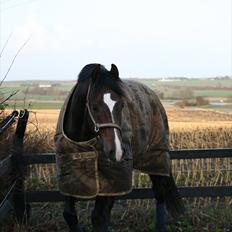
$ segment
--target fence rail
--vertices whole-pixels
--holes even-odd
[[[218,158],[232,158],[232,148],[225,149],[209,149],[187,150],[178,150],[170,151],[170,157],[172,160],[189,159],[195,159]],[[219,197],[232,196],[232,186],[204,186],[199,187],[180,187],[178,188],[182,197],[189,197],[187,198],[196,197]],[[25,196],[28,202],[58,202],[64,200],[64,196],[57,191],[28,191]],[[37,164],[51,164],[56,162],[55,153],[36,153],[34,154],[29,154],[24,156],[23,159],[24,165]],[[132,192],[126,195],[121,196],[117,196],[116,199],[124,200],[129,199],[150,199],[154,198],[153,193],[151,188],[137,188],[132,190]]]
[[[221,197],[232,196],[232,186],[208,186],[206,187],[180,187],[178,188],[182,197],[186,198],[203,197]],[[25,196],[28,202],[57,202],[64,201],[64,196],[58,191],[28,191]],[[150,199],[154,198],[153,192],[151,188],[135,188],[128,194],[120,196],[116,196],[115,199],[118,200],[146,199]],[[78,200],[82,200],[83,202],[84,199],[76,199]],[[91,199],[85,199],[87,200],[91,200]]]
[[[177,159],[177,160],[184,159],[195,159],[216,158],[222,158],[231,157],[232,159],[232,148],[226,148],[222,149],[213,149],[183,150],[176,150],[170,151],[170,157],[172,160]],[[56,162],[55,153],[36,153],[34,154],[30,154],[26,155],[23,157],[23,161],[25,165],[34,164],[45,164],[54,163]]]

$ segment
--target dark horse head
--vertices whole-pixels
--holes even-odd
[[[82,69],[79,75],[77,84],[69,101],[65,115],[65,119],[64,130],[67,136],[71,139],[78,142],[87,141],[97,136],[99,136],[104,153],[109,159],[118,161],[122,159],[123,151],[120,124],[120,112],[122,111],[124,94],[122,84],[117,67],[113,63],[109,72],[104,66],[98,64],[89,64]]]

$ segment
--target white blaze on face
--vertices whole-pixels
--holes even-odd
[[[119,161],[121,160],[122,156],[122,152],[121,143],[118,136],[117,131],[118,130],[114,128],[115,143],[116,151],[116,160]],[[110,112],[111,112],[112,122],[114,123],[113,111],[116,101],[115,101],[111,99],[111,95],[110,93],[106,93],[105,95],[104,93],[104,101],[109,108]]]

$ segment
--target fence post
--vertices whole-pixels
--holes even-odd
[[[26,169],[23,163],[23,146],[24,136],[28,119],[29,115],[29,112],[25,109],[26,110],[21,110],[19,116],[15,134],[13,142],[13,147],[12,152],[13,157],[12,158],[14,170],[16,175],[17,181],[14,192],[13,199],[15,214],[16,217],[19,223],[25,223],[24,218],[26,221],[28,212],[29,206],[26,205],[25,197],[24,184],[24,178]]]

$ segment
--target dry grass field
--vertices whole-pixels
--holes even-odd
[[[232,114],[219,112],[211,110],[180,108],[171,107],[166,109],[168,114],[170,129],[170,140],[172,149],[222,148],[232,147]],[[217,232],[232,231],[232,202],[231,198],[219,199],[207,199],[198,199],[186,200],[187,210],[186,215],[178,220],[169,219],[170,225],[168,230],[172,232],[207,231]],[[232,185],[232,161],[229,157],[225,159],[188,160],[172,161],[174,176],[178,185],[190,186],[221,185]],[[54,152],[53,138],[59,111],[60,110],[35,110],[30,113],[29,121],[25,143],[25,152]],[[112,225],[115,232],[151,231],[154,226],[152,222],[153,205],[154,201],[135,200],[126,202],[121,210],[115,210]],[[42,232],[53,231],[68,231],[61,217],[62,209],[62,204],[33,204],[33,211],[31,221],[28,226],[22,228],[17,226],[5,227],[5,232],[12,231],[38,231]],[[30,167],[30,173],[26,181],[26,185],[28,189],[53,189],[57,188],[56,181],[56,169],[55,165],[34,165]],[[141,187],[150,186],[149,177],[143,174],[134,173],[134,185]],[[82,221],[89,226],[90,222],[89,214],[92,207],[91,203],[82,205],[78,203],[81,209]],[[135,223],[135,221],[140,221],[140,223]]]
[[[232,113],[217,112],[219,111],[200,109],[193,109],[172,107],[166,109],[168,117],[171,130],[179,127],[190,126],[194,125],[195,127],[200,126],[204,127],[208,126],[212,127],[216,127],[220,124],[221,126],[228,125],[232,125]],[[37,110],[31,111],[30,116],[30,121],[34,123],[38,122],[39,127],[42,129],[51,129],[55,128],[56,122],[58,118],[59,110],[46,110],[41,109]]]
[[[169,121],[171,147],[174,149],[184,149],[197,148],[209,148],[232,147],[231,131],[232,127],[232,113],[217,112],[213,110],[195,109],[184,109],[172,107],[166,109]],[[38,110],[30,112],[29,124],[27,130],[29,135],[33,132],[43,134],[46,132],[50,135],[52,139],[56,126],[57,118],[58,120],[59,110]]]
[[[215,148],[232,147],[232,113],[219,112],[212,110],[180,108],[173,107],[166,109],[169,121],[171,149],[186,149],[209,148]],[[28,140],[28,149],[36,149],[33,145],[43,141],[48,143],[39,147],[44,151],[54,149],[53,144],[53,138],[59,113],[59,110],[36,110],[30,112],[29,124],[27,128]],[[45,137],[47,141],[44,141]]]

